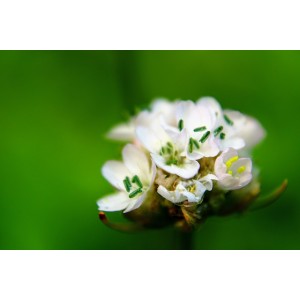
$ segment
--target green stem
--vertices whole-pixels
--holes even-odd
[[[177,249],[180,250],[193,250],[194,242],[194,235],[193,231],[177,231]]]

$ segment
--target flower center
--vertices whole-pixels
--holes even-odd
[[[134,175],[130,181],[130,179],[127,175],[123,181],[123,183],[128,194],[129,194],[129,198],[133,198],[135,197],[144,191],[144,188],[142,183],[140,179],[137,175]]]
[[[183,159],[179,154],[177,148],[176,150],[174,146],[172,143],[168,142],[167,143],[164,147],[162,147],[160,151],[160,155],[165,159],[166,165],[179,165],[183,163]]]
[[[187,189],[190,193],[195,193],[196,189],[196,185],[194,184],[192,184],[188,186]]]
[[[227,161],[225,164],[227,168],[227,173],[232,176],[233,176],[233,170],[231,168],[232,164],[238,160],[239,158],[239,156],[235,156],[233,157],[232,157],[228,160]],[[235,175],[240,174],[241,174],[246,170],[246,166],[242,165],[244,166],[241,166],[236,170]]]

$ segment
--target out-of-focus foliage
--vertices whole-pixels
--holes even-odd
[[[260,170],[263,190],[266,194],[285,178],[289,178],[289,186],[283,197],[270,207],[240,216],[233,216],[226,218],[211,218],[196,234],[196,249],[300,249],[300,202],[297,190],[300,166],[299,154],[300,68],[300,52],[258,51],[133,51],[127,52],[81,51],[1,51],[0,56],[0,124],[1,136],[0,159],[0,249],[170,249],[174,247],[175,234],[171,228],[132,234],[118,233],[107,228],[98,220],[96,200],[113,190],[100,174],[100,168],[105,160],[120,158],[121,145],[103,138],[110,127],[123,120],[137,107],[144,107],[155,97],[179,98],[196,100],[201,96],[210,95],[216,97],[225,108],[232,108],[254,116],[263,124],[268,134],[266,140],[254,150],[254,159]],[[116,213],[108,215],[112,220],[123,221],[121,214]]]

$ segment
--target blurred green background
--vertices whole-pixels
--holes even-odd
[[[175,234],[172,228],[132,234],[118,233],[107,228],[98,220],[96,200],[113,190],[100,174],[100,167],[106,160],[120,158],[121,144],[106,140],[103,135],[115,124],[126,119],[126,115],[136,107],[147,105],[153,98],[162,96],[173,100],[177,98],[197,100],[201,96],[210,95],[216,97],[224,108],[232,108],[254,116],[261,121],[268,134],[266,140],[254,151],[254,159],[261,169],[263,191],[267,192],[279,185],[284,178],[289,178],[289,188],[280,200],[268,208],[241,216],[209,219],[196,234],[196,249],[300,249],[300,201],[297,190],[300,166],[299,154],[300,52],[285,51],[1,51],[0,56],[0,120],[1,136],[0,159],[1,163],[0,200],[0,249],[174,249]],[[108,216],[116,221],[123,221],[121,214],[113,213]]]

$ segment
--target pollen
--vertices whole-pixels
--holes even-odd
[[[187,190],[191,193],[195,193],[196,189],[196,185],[194,184],[195,185],[191,185],[187,187]]]
[[[239,159],[239,157],[237,156],[235,156],[231,158],[226,162],[226,167],[229,168],[230,168],[233,163]]]
[[[244,166],[242,166],[238,168],[237,172],[241,174],[242,173],[246,170],[246,167]]]

